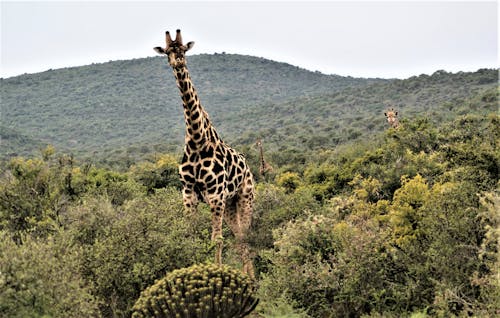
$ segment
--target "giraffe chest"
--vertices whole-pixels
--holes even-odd
[[[243,156],[232,149],[222,144],[210,145],[196,151],[190,151],[186,149],[182,162],[179,168],[180,178],[184,186],[191,188],[203,198],[212,195],[217,195],[221,194],[228,199],[236,195],[241,187],[248,169]]]

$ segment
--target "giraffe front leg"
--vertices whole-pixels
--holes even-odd
[[[222,266],[222,257],[223,239],[222,230],[223,216],[225,203],[221,200],[214,200],[209,203],[211,208],[212,218],[212,234],[211,239],[216,245],[215,259],[215,263]]]
[[[190,188],[184,187],[182,191],[183,199],[183,203],[185,211],[190,217],[192,217],[196,215],[198,203],[198,198],[196,193]]]

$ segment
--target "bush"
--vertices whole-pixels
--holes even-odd
[[[91,295],[91,289],[86,284],[79,272],[79,259],[82,254],[82,250],[71,243],[70,238],[58,235],[45,240],[36,240],[27,236],[22,236],[22,245],[16,245],[6,232],[0,231],[0,316],[13,318],[36,317],[99,317],[98,302],[95,296]]]
[[[155,189],[158,189],[166,187],[175,187],[180,189],[181,185],[178,172],[178,160],[172,155],[164,154],[166,155],[161,155],[152,162],[146,161],[131,167],[130,172],[134,179],[146,187],[148,193],[153,193]]]
[[[283,230],[275,232],[275,249],[264,253],[272,265],[271,271],[265,276],[261,283],[263,290],[272,299],[277,299],[284,293],[297,307],[306,309],[307,313],[314,317],[349,316],[355,317],[378,307],[394,306],[395,290],[390,288],[396,278],[392,276],[393,263],[383,245],[385,236],[378,232],[377,222],[359,220],[359,224],[353,225],[353,221],[341,222],[329,215],[317,215],[288,224]]]
[[[167,272],[212,258],[210,235],[210,213],[201,208],[198,215],[189,216],[185,215],[181,197],[179,192],[173,189],[163,189],[148,197],[140,198],[130,201],[120,208],[115,207],[115,215],[111,220],[111,224],[103,231],[104,235],[98,233],[98,239],[87,250],[86,264],[87,280],[94,282],[94,293],[102,298],[105,302],[101,309],[105,315],[129,315],[133,304],[141,291]],[[103,214],[102,221],[109,222],[109,211]]]

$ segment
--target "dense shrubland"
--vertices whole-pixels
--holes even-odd
[[[404,119],[399,130],[389,129],[365,142],[350,143],[316,152],[289,150],[266,152],[266,158],[276,169],[265,178],[258,176],[255,212],[251,238],[258,278],[260,304],[255,315],[265,317],[333,317],[470,316],[493,317],[500,311],[499,256],[500,219],[498,212],[500,119],[497,114],[460,116],[439,126],[426,118]],[[141,292],[172,271],[212,260],[213,247],[210,241],[210,212],[204,205],[196,216],[184,215],[176,169],[178,154],[157,154],[120,170],[101,167],[58,152],[52,147],[46,147],[37,157],[14,157],[3,164],[0,182],[0,315],[11,317],[106,317],[129,316]],[[226,228],[225,262],[236,268],[240,267],[230,231]],[[248,159],[255,170],[258,165],[258,152],[247,147]]]

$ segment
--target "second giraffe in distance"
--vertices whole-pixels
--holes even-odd
[[[388,123],[392,128],[397,129],[399,126],[398,111],[393,108],[390,108],[384,112],[384,114],[387,119]]]
[[[266,174],[266,173],[274,171],[271,165],[267,162],[266,162],[264,158],[262,141],[263,140],[259,139],[256,141],[256,145],[259,149],[260,156],[259,158],[260,162],[259,171],[260,175],[265,178]]]
[[[184,153],[179,170],[182,185],[183,201],[185,208],[189,213],[196,213],[198,202],[202,201],[210,205],[212,216],[212,234],[211,238],[216,244],[215,263],[222,264],[222,224],[224,218],[235,236],[243,264],[243,272],[254,278],[254,271],[247,240],[252,218],[254,194],[254,186],[253,177],[243,155],[237,152],[222,141],[218,135],[201,103],[193,84],[187,67],[185,53],[194,46],[194,41],[183,45],[180,30],[176,30],[176,40],[172,40],[168,30],[166,34],[166,48],[154,47],[155,51],[166,56],[175,76],[183,104],[186,129]]]

